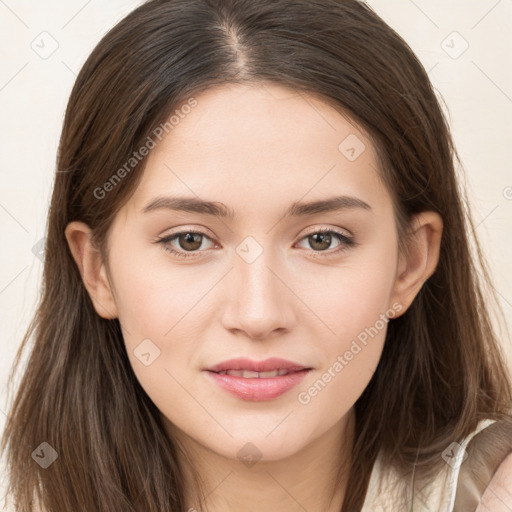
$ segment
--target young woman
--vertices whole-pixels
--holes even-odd
[[[364,3],[354,0],[151,0],[126,17],[104,37],[82,68],[71,95],[62,134],[49,217],[41,302],[18,355],[33,340],[30,357],[14,400],[3,440],[9,466],[10,495],[16,511],[343,511],[465,511],[505,506],[512,472],[511,388],[486,300],[490,276],[479,250],[471,253],[472,220],[455,174],[456,150],[427,74],[406,43]]]

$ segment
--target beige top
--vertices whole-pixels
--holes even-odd
[[[365,500],[361,512],[386,512],[398,510],[420,512],[466,512],[475,510],[484,491],[500,464],[512,450],[512,425],[488,419],[479,422],[475,430],[460,443],[453,443],[446,448],[441,455],[446,463],[434,479],[422,488],[413,490],[411,482],[400,479],[394,470],[383,466],[381,458],[377,457],[371,475]],[[475,442],[469,444],[476,435]],[[402,503],[405,495],[407,503]]]

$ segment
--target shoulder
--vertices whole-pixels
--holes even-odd
[[[512,419],[508,417],[497,421],[491,420],[484,420],[473,434],[465,447],[466,451],[463,461],[458,471],[458,478],[453,512],[464,512],[470,510],[481,512],[510,512],[512,508]]]
[[[512,509],[512,451],[500,465],[486,489],[478,506],[475,512],[510,512]]]

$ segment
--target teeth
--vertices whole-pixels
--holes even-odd
[[[277,370],[261,372],[258,372],[246,370],[233,370],[223,371],[217,372],[221,375],[229,375],[238,377],[249,378],[270,378],[285,375],[291,372],[286,369],[279,369]]]
[[[259,373],[254,371],[243,370],[241,376],[245,378],[259,378]]]
[[[275,377],[279,375],[279,370],[275,370],[271,371],[259,372],[259,378],[266,378]]]

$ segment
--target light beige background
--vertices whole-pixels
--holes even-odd
[[[86,58],[105,32],[141,2],[130,0],[48,0],[36,2],[27,0],[0,0],[0,136],[1,144],[0,187],[0,224],[1,228],[0,283],[0,432],[5,422],[7,373],[35,307],[42,269],[41,262],[32,249],[43,236],[58,142],[65,106],[76,75]],[[512,332],[512,93],[512,68],[509,61],[512,50],[512,0],[372,0],[367,3],[408,42],[426,68],[439,96],[443,98],[456,143],[465,167],[477,234],[489,259],[500,301]],[[503,348],[512,363],[512,341],[503,336]]]

